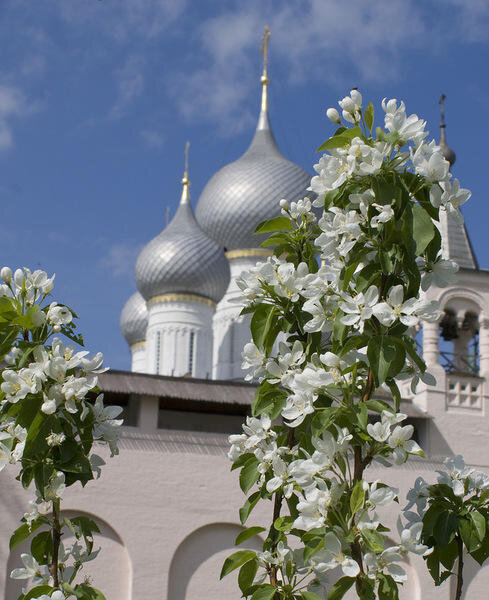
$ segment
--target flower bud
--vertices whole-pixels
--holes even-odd
[[[353,124],[357,123],[353,115],[349,112],[343,109],[342,114],[344,120]]]
[[[338,103],[343,110],[345,112],[354,113],[356,109],[355,103],[353,101],[349,96],[347,96],[340,101]]]
[[[0,270],[0,276],[5,283],[8,284],[11,282],[12,278],[12,272],[10,268],[6,266]]]
[[[289,204],[287,200],[285,199],[281,199],[279,205],[280,203],[280,207],[285,210],[288,210],[289,206]]]
[[[357,110],[361,108],[362,104],[362,97],[361,93],[357,90],[356,89],[352,89],[350,93],[351,98]]]
[[[23,286],[25,279],[24,272],[22,269],[18,268],[14,273],[13,277],[16,285],[21,288]]]
[[[338,111],[334,108],[328,108],[326,112],[327,117],[333,122],[339,124],[341,123]]]

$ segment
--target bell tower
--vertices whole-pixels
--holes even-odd
[[[455,282],[446,287],[431,286],[423,296],[427,301],[435,300],[439,302],[442,313],[439,321],[435,323],[424,323],[421,331],[422,351],[429,372],[436,377],[436,385],[430,386],[420,382],[415,395],[403,385],[403,396],[411,397],[413,403],[431,418],[426,450],[432,458],[462,453],[469,464],[480,464],[480,453],[485,451],[489,437],[489,419],[487,415],[489,408],[489,272],[479,268],[465,225],[454,220],[450,214],[441,210],[439,226],[442,238],[442,259],[456,262],[459,266]],[[445,132],[444,105],[445,95],[440,98],[441,116],[441,128],[440,144],[443,154],[452,167],[455,161],[455,153],[447,146]]]

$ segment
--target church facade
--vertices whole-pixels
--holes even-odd
[[[68,489],[63,503],[66,514],[84,513],[98,521],[101,531],[95,543],[102,548],[100,556],[81,571],[112,600],[239,600],[236,572],[219,582],[219,573],[224,558],[233,551],[235,538],[242,530],[237,513],[244,500],[235,472],[229,470],[227,435],[239,432],[254,396],[255,386],[241,380],[241,349],[250,338],[249,326],[233,299],[238,295],[236,277],[266,255],[253,231],[259,221],[278,215],[280,198],[295,200],[305,195],[311,176],[281,155],[270,127],[267,103],[268,76],[264,72],[262,104],[254,139],[242,157],[218,171],[209,181],[199,199],[195,214],[190,203],[188,171],[184,174],[180,205],[171,223],[141,250],[135,269],[138,291],[128,300],[121,314],[121,327],[132,354],[131,371],[109,371],[99,376],[99,384],[107,402],[123,406],[125,420],[118,458],[108,459],[100,480],[81,489]],[[436,387],[419,386],[415,396],[405,387],[400,410],[406,414],[427,457],[385,470],[378,467],[368,470],[369,479],[381,478],[399,489],[402,499],[418,475],[432,482],[445,456],[463,454],[468,464],[489,472],[489,272],[479,268],[465,228],[445,219],[441,223],[444,257],[457,261],[461,267],[457,283],[445,289],[430,289],[430,299],[440,300],[443,312],[440,323],[426,324],[418,335],[429,370],[437,377]],[[19,565],[22,545],[9,554],[7,539],[28,507],[29,494],[4,474],[0,491],[0,587],[6,600],[15,600],[20,592],[19,582],[8,579],[9,572]],[[403,600],[450,600],[454,592],[450,581],[435,589],[421,557],[406,565],[409,578],[400,595]],[[465,598],[484,598],[489,584],[489,566],[481,570],[467,559]],[[252,514],[248,525],[266,525],[271,522],[272,505],[261,504]],[[250,548],[260,549],[262,541],[258,535],[247,542]],[[385,516],[395,532],[395,515]],[[454,159],[441,136],[447,156]]]

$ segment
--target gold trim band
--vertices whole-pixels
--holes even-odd
[[[159,303],[172,302],[189,301],[202,303],[207,305],[215,309],[216,303],[212,300],[205,297],[193,294],[179,293],[168,293],[166,294],[158,295],[148,300],[148,304],[155,304]]]
[[[272,255],[274,253],[270,250],[265,248],[256,248],[254,249],[239,249],[228,251],[226,253],[226,257],[230,260],[237,258],[260,257],[267,257]]]
[[[136,351],[141,350],[146,348],[146,341],[142,341],[134,343],[130,346],[130,350],[132,353]]]

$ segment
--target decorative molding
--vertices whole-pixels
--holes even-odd
[[[133,352],[144,350],[146,347],[146,341],[140,341],[131,345],[130,348],[131,353],[135,353]]]
[[[209,306],[212,308],[216,308],[216,303],[212,300],[208,298],[201,296],[193,294],[179,293],[166,293],[168,294],[159,295],[155,296],[147,301],[148,305],[161,303],[178,302],[196,302],[204,304]]]
[[[263,248],[257,248],[253,249],[237,249],[225,252],[226,256],[229,260],[238,258],[261,257],[265,257],[272,256],[273,252],[270,250]]]

